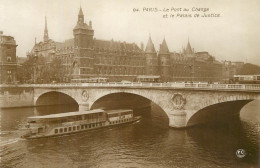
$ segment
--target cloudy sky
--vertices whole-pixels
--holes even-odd
[[[38,42],[43,40],[44,22],[44,17],[47,17],[48,23],[49,37],[55,41],[63,41],[66,39],[73,38],[72,30],[76,24],[79,8],[81,4],[87,23],[91,20],[95,33],[94,37],[99,39],[123,41],[140,44],[142,41],[146,45],[150,33],[157,51],[159,46],[165,36],[170,51],[180,52],[181,48],[187,45],[188,38],[195,51],[207,51],[219,60],[245,61],[260,65],[260,55],[259,51],[260,41],[260,12],[259,8],[260,4],[260,0],[159,0],[82,0],[0,0],[0,30],[4,31],[4,34],[14,36],[18,45],[17,50],[17,55],[24,58],[26,51],[30,51],[34,44],[35,36]],[[204,13],[209,14],[213,13],[220,14],[220,17],[203,18],[199,17],[184,18],[176,17],[177,13],[182,14],[192,14],[192,16],[197,13],[201,16]],[[163,12],[159,11],[143,12],[143,8],[156,8],[159,10],[176,8],[189,9],[189,11],[173,12]],[[193,7],[198,8],[209,8],[208,12],[195,12],[191,11]],[[163,14],[174,14],[175,18],[163,18]],[[139,9],[139,12],[133,12],[133,8]]]

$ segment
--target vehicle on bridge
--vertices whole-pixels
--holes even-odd
[[[232,79],[230,79],[231,83],[244,84],[260,84],[260,75],[234,75]]]
[[[141,76],[137,76],[136,79],[137,82],[150,82],[155,83],[160,82],[160,76],[156,76],[144,75],[139,75]]]
[[[117,125],[122,124],[129,123],[140,120],[140,116],[133,117],[133,110],[130,109],[112,110],[105,111],[101,109],[94,109],[96,110],[83,111],[63,113],[46,115],[42,116],[36,116],[28,117],[28,121],[25,129],[26,131],[22,138],[30,139],[47,137],[63,135],[80,132],[99,128]]]
[[[98,77],[96,78],[91,78],[77,79],[73,79],[71,80],[73,84],[74,83],[104,83],[108,82],[108,78],[104,78]]]

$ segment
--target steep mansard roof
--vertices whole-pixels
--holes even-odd
[[[141,51],[139,52],[143,51],[134,43],[129,43],[117,41],[112,41],[114,40],[108,41],[104,40],[94,39],[94,48],[97,49],[101,49],[118,50],[135,51]]]
[[[77,23],[75,27],[73,28],[76,29],[92,29],[89,25],[85,23],[81,24]]]
[[[111,40],[111,41],[104,40],[94,39],[94,48],[96,49],[113,50],[119,50],[136,51],[143,51],[136,45],[138,44],[132,43],[128,43],[124,42],[116,41]],[[56,42],[56,48],[57,50],[62,49],[60,50],[67,48],[73,48],[74,46],[74,38],[70,39],[64,41],[66,42]]]

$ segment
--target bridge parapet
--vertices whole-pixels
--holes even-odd
[[[45,84],[15,85],[0,85],[0,87],[44,87],[42,88],[48,87],[52,87],[56,88],[63,87],[126,87],[133,88],[137,87],[146,88],[154,88],[185,89],[192,89],[197,90],[195,89],[204,90],[202,89],[209,90],[235,90],[240,91],[238,90],[245,91],[259,91],[260,93],[260,85],[258,84],[215,84],[195,83],[176,83],[178,82],[172,83],[127,83],[115,82],[112,82],[108,83],[65,83],[49,84]]]

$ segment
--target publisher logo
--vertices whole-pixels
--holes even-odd
[[[244,149],[238,149],[236,152],[236,156],[239,158],[241,158],[245,157],[246,153]]]

